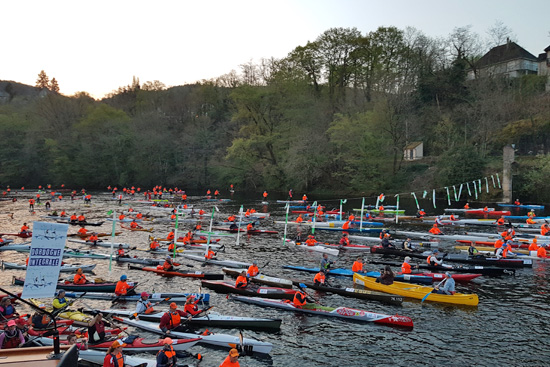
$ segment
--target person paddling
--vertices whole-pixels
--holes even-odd
[[[328,258],[328,254],[324,253],[320,263],[320,269],[327,273],[330,271],[330,267],[334,264],[334,261],[330,261]]]
[[[433,293],[451,295],[455,294],[455,280],[454,280],[449,272],[445,272],[445,279],[434,287]]]
[[[184,332],[188,329],[182,324],[182,318],[191,319],[191,315],[184,311],[177,309],[177,303],[171,302],[169,311],[164,314],[161,318],[160,322],[159,327],[162,331],[168,334],[172,331],[179,331]]]
[[[403,263],[401,267],[401,273],[404,274],[411,274],[411,272],[412,266],[410,265],[411,257],[407,256],[406,256]],[[414,268],[417,268],[417,266],[414,266]]]
[[[202,312],[203,311],[199,309],[197,305],[200,301],[202,297],[202,294],[199,299],[196,299],[194,295],[188,295],[184,307],[184,311],[193,316],[194,316]]]
[[[155,311],[152,304],[149,299],[150,295],[146,292],[142,292],[140,296],[140,299],[137,301],[135,313],[139,315],[139,314],[146,313],[144,314],[149,314]]]
[[[172,346],[173,342],[174,341],[168,337],[163,340],[163,348],[157,354],[156,359],[157,363],[157,367],[173,367],[177,365],[177,356]]]
[[[315,275],[314,280],[314,285],[319,286],[325,286],[326,284],[326,277],[325,273],[322,269]]]
[[[172,259],[171,256],[167,256],[164,263],[163,264],[163,270],[167,271],[171,271],[175,270],[175,264]]]
[[[437,257],[439,253],[440,252],[436,249],[428,256],[427,261],[427,263],[432,266],[441,266],[443,263],[443,259],[439,260]]]
[[[132,292],[133,287],[128,284],[127,281],[127,275],[123,275],[120,277],[120,281],[117,282],[115,290],[115,295],[119,296],[130,295],[128,294]]]
[[[361,257],[358,257],[354,263],[353,263],[352,267],[352,271],[355,272],[363,272],[363,268],[364,266],[363,261]]]
[[[219,366],[220,367],[240,367],[240,365],[238,361],[239,353],[237,349],[233,348],[229,351],[228,355],[225,359]]]
[[[16,348],[21,346],[25,343],[25,339],[21,331],[17,329],[15,320],[11,320],[7,322],[7,326],[2,334],[0,334],[0,349],[9,349]]]
[[[246,271],[243,270],[237,278],[236,280],[235,287],[238,288],[246,288],[248,284],[247,275]]]
[[[122,353],[123,348],[127,345],[120,340],[115,340],[111,345],[107,351],[105,358],[104,357],[103,367],[125,367],[124,361],[124,357]]]
[[[304,284],[299,282],[299,290],[295,293],[292,304],[297,308],[303,308],[307,303],[308,294],[304,290],[308,287]]]
[[[88,324],[88,330],[89,342],[92,344],[103,343],[106,339],[106,335],[105,328],[111,324],[103,320],[103,313],[98,313]]]
[[[86,284],[87,282],[86,276],[83,273],[83,272],[82,268],[78,268],[76,273],[73,279],[73,283],[76,284]]]

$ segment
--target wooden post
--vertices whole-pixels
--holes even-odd
[[[515,156],[514,147],[511,145],[506,145],[503,149],[503,177],[502,181],[503,199],[503,203],[512,203],[513,199],[512,194],[513,194],[512,183],[512,164],[515,160]]]

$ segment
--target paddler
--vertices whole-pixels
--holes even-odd
[[[175,270],[175,265],[171,256],[167,256],[164,263],[163,264],[163,270],[166,271],[171,271]]]
[[[354,263],[353,263],[352,267],[352,271],[355,272],[363,272],[363,265],[364,267],[363,261],[361,257],[358,257]]]
[[[347,233],[343,233],[341,238],[339,242],[339,248],[345,247],[346,246],[350,246],[350,244],[351,244]]]
[[[455,280],[454,280],[449,272],[445,272],[445,279],[435,286],[433,291],[431,292],[433,293],[451,295],[455,294]]]
[[[313,235],[308,235],[308,239],[305,242],[306,245],[309,246],[314,246],[318,243],[317,242],[314,237]]]
[[[240,365],[238,361],[239,353],[237,349],[233,348],[229,351],[229,353],[227,357],[226,357],[219,367],[240,367]]]
[[[528,251],[537,251],[539,247],[538,244],[536,236],[535,238],[533,238],[532,242],[529,246]]]
[[[211,249],[208,245],[206,252],[206,254],[204,256],[206,260],[209,260],[214,259],[214,258],[216,254],[215,252],[211,250]]]
[[[550,236],[550,224],[545,219],[545,224],[544,222],[541,226],[541,232],[540,230],[541,235],[546,236]]]
[[[58,310],[64,308],[68,305],[68,303],[65,297],[65,290],[59,290],[57,294],[52,303],[54,310]]]
[[[257,261],[255,259],[252,263],[252,265],[247,269],[246,276],[248,278],[257,276],[259,273],[259,269],[257,265]]]
[[[115,340],[111,345],[107,351],[105,358],[104,357],[103,367],[125,367],[124,361],[124,357],[122,353],[122,349],[127,345],[120,340]]]
[[[31,320],[31,324],[34,329],[44,329],[49,327],[52,322],[52,320],[49,315],[48,315],[44,312],[36,312],[32,315]],[[39,307],[41,310],[45,311],[46,307],[46,305],[44,304],[40,304]]]
[[[435,222],[433,226],[428,232],[434,235],[441,235],[443,234],[441,230],[439,229],[437,224]]]
[[[81,227],[77,232],[79,236],[83,237],[87,237],[88,230],[84,227]]]
[[[191,315],[183,311],[177,309],[177,303],[171,302],[169,311],[164,314],[161,318],[159,326],[160,329],[168,335],[171,331],[180,331],[184,332],[188,330],[182,323],[182,318],[186,318],[191,319]]]
[[[17,348],[21,346],[25,343],[25,339],[22,332],[18,329],[17,329],[15,320],[11,320],[7,322],[7,326],[2,334],[0,334],[0,349],[8,349]]]
[[[443,262],[443,260],[436,259],[439,253],[439,252],[436,248],[427,258],[427,263],[432,266],[441,266]]]
[[[503,244],[502,247],[498,248],[495,254],[498,259],[503,258],[507,258],[509,254],[510,255],[515,256],[516,254],[512,252],[511,241],[509,240]]]
[[[120,281],[117,282],[115,291],[115,295],[119,296],[128,295],[128,294],[132,288],[127,282],[127,275],[123,275],[120,277]]]
[[[543,243],[539,248],[537,251],[537,257],[540,258],[548,258],[546,248],[547,244]]]
[[[235,285],[236,288],[246,288],[248,284],[248,282],[246,274],[247,274],[246,271],[243,270],[239,275],[236,280]]]
[[[72,223],[76,223],[78,219],[76,218],[78,218],[76,214],[77,213],[72,213],[74,214],[70,216],[69,221]]]
[[[186,299],[186,302],[184,306],[184,311],[193,316],[194,316],[198,314],[203,311],[199,309],[197,305],[201,299],[201,298],[197,299],[196,300],[194,295],[188,295]],[[202,296],[203,295],[199,296],[202,297]]]
[[[410,265],[411,257],[407,256],[406,256],[403,263],[401,267],[401,273],[404,274],[411,274],[411,270],[413,267],[413,266]],[[415,269],[417,266],[414,266]]]
[[[308,287],[304,284],[299,282],[299,289],[295,294],[293,300],[293,305],[297,308],[301,308],[307,304],[307,296],[308,296],[305,290]]]
[[[503,226],[505,224],[505,220],[504,216],[502,216],[495,222],[497,225],[498,226]]]
[[[381,275],[376,280],[376,282],[385,285],[389,285],[393,284],[394,280],[394,274],[389,265],[386,265],[384,269],[381,271]]]
[[[475,247],[473,242],[470,242],[470,246],[468,248],[468,252],[469,256],[474,257],[480,256],[478,249]]]
[[[130,224],[130,228],[135,229],[142,229],[143,227],[137,224],[137,223],[134,218]]]
[[[83,273],[83,272],[82,268],[78,268],[73,280],[73,283],[76,284],[86,284],[87,282],[86,276]]]
[[[319,286],[325,286],[326,282],[326,276],[324,271],[322,270],[321,270],[315,275],[314,280],[314,285]]]
[[[97,232],[93,232],[86,240],[86,242],[91,242],[93,246],[94,245],[97,245],[97,243],[99,240],[98,235],[97,237]]]
[[[334,262],[329,260],[328,258],[328,254],[326,253],[324,253],[321,260],[320,264],[320,268],[322,271],[323,269],[325,273],[328,273],[330,270],[331,265],[335,263]]]
[[[29,233],[29,227],[27,226],[27,222],[26,224],[25,222],[21,228],[20,233],[21,234],[25,235]]]
[[[529,216],[526,220],[526,224],[531,224],[529,225],[533,224],[533,225],[537,223],[533,218],[534,217]]]
[[[519,199],[517,199],[514,201],[514,205],[518,206],[521,205],[521,201],[520,203]]]
[[[0,302],[0,314],[2,317],[2,319],[7,319],[5,318],[17,316],[17,313],[14,306],[12,305],[11,300],[10,298],[6,296]]]
[[[403,250],[408,251],[413,251],[412,244],[412,242],[410,238],[407,238],[403,243]]]
[[[156,360],[157,362],[156,367],[173,367],[177,365],[177,358],[176,353],[172,347],[173,341],[171,338],[168,337],[163,340],[163,348],[157,353]]]
[[[127,257],[129,256],[125,254],[124,248],[123,244],[119,244],[118,246],[117,255],[119,257]]]
[[[426,216],[426,211],[425,213],[424,209],[421,209],[417,211],[416,217],[419,218],[424,218],[422,217]]]
[[[77,219],[79,223],[84,223],[86,222],[86,218],[85,218],[84,214],[82,214],[78,216]]]
[[[158,250],[160,248],[160,244],[155,238],[150,244],[150,250],[153,251]]]
[[[106,326],[110,326],[110,323],[104,321],[102,313],[98,313],[88,324],[88,334],[90,343],[94,344],[104,342],[106,335],[105,330]]]
[[[467,202],[466,202],[463,208],[468,210],[469,209],[470,209],[469,203]]]
[[[169,241],[171,241],[175,239],[175,235],[173,230],[172,229],[168,235],[167,235],[166,239]]]
[[[141,313],[149,314],[155,311],[152,304],[149,299],[150,295],[146,292],[142,292],[140,296],[140,299],[137,301],[135,314],[143,314]]]

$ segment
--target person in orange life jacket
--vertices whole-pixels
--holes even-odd
[[[484,212],[488,212],[489,210],[489,209],[486,205],[483,209]]]
[[[94,245],[97,245],[97,243],[99,240],[99,239],[96,232],[93,232],[86,240],[86,242],[90,242]]]
[[[267,191],[264,191],[263,194],[264,201],[266,199],[268,195]]]
[[[546,248],[547,244],[543,243],[537,250],[537,257],[540,258],[548,258]]]
[[[495,254],[498,259],[502,258],[506,258],[510,255],[515,256],[516,254],[512,252],[511,241],[508,241],[505,243],[498,249],[497,250]]]
[[[34,206],[35,200],[31,198],[30,200],[29,198],[29,210],[32,210],[30,211],[34,210]]]
[[[177,362],[177,357],[175,352],[172,346],[173,342],[172,339],[167,337],[163,341],[163,348],[157,353],[156,358],[157,363],[156,366],[159,367],[172,367],[176,366]]]
[[[350,229],[350,222],[349,220],[347,221],[342,225],[342,229],[346,230],[349,229]]]
[[[160,244],[157,240],[153,240],[150,244],[150,250],[154,251],[159,249],[160,248]]]
[[[248,284],[247,276],[246,275],[246,271],[243,270],[237,278],[235,283],[235,287],[238,288],[246,288]]]
[[[549,236],[550,234],[550,224],[545,219],[545,224],[544,222],[541,226],[541,232],[540,230],[541,235],[545,236]]]
[[[142,292],[140,296],[140,299],[137,301],[135,313],[139,315],[139,314],[146,313],[144,314],[149,314],[155,311],[152,304],[149,300],[149,296],[151,296],[146,292]]]
[[[215,252],[210,249],[210,247],[207,247],[207,251],[205,255],[205,259],[208,260],[214,259],[214,258],[216,254]]]
[[[497,225],[499,226],[503,226],[505,224],[505,220],[504,216],[501,216],[496,222]]]
[[[296,219],[296,223],[302,223],[304,219],[303,218],[302,214],[299,214],[298,218]]]
[[[390,238],[390,234],[389,233],[388,234],[386,229],[384,229],[380,232],[379,237],[381,240],[385,238]]]
[[[175,243],[176,242],[172,241],[168,244],[168,250],[169,252],[173,252],[176,247]]]
[[[4,333],[0,334],[0,349],[10,349],[19,347],[25,343],[25,339],[21,331],[17,329],[15,320],[11,320],[7,322],[7,326],[4,330]]]
[[[191,315],[186,312],[177,309],[177,303],[171,302],[169,311],[164,314],[161,318],[160,322],[159,327],[162,331],[168,334],[171,331],[186,331],[187,329],[182,323],[182,318],[191,319]]]
[[[192,242],[193,238],[193,233],[190,231],[189,230],[185,236],[184,235],[183,242],[185,244],[190,244]]]
[[[133,229],[139,229],[143,228],[142,226],[138,225],[136,221],[134,220],[130,223],[130,227]]]
[[[385,209],[383,205],[381,205],[378,207],[378,211],[380,212],[383,212]]]
[[[437,224],[434,223],[433,227],[429,230],[429,234],[430,233],[434,235],[441,235],[443,234],[441,230],[439,229]]]
[[[520,199],[516,199],[514,202],[514,205],[521,205],[520,201],[518,200]]]
[[[254,226],[253,222],[249,223],[248,224],[246,229],[248,233],[249,232],[253,230],[254,230]]]
[[[314,246],[318,243],[317,242],[314,237],[313,235],[308,235],[308,239],[305,242],[306,245],[309,246]]]
[[[299,289],[295,294],[293,300],[293,305],[298,308],[302,308],[304,306],[309,302],[308,298],[308,294],[304,290],[308,287],[304,284],[299,282]]]
[[[413,268],[417,269],[419,267],[415,266],[417,265],[413,266],[410,265],[411,257],[407,256],[406,256],[403,263],[401,267],[401,273],[404,274],[411,274],[411,269]]]
[[[32,315],[31,320],[31,325],[32,325],[34,329],[44,329],[50,326],[52,322],[52,319],[48,315],[43,312],[36,312]],[[42,311],[46,309],[46,305],[44,304],[40,304],[39,307]]]
[[[9,297],[4,297],[0,302],[0,315],[4,316],[5,317],[1,319],[5,319],[7,317],[13,317],[17,315],[17,313],[14,306],[13,306]]]
[[[247,270],[246,277],[248,278],[257,276],[259,273],[259,269],[257,265],[257,261],[253,260],[252,264]]]
[[[537,238],[533,238],[532,242],[529,246],[528,251],[537,251],[539,247],[537,242]]]
[[[235,222],[236,219],[235,215],[231,215],[227,218],[227,222]]]
[[[433,293],[451,295],[455,294],[455,280],[454,280],[449,272],[445,272],[445,279],[434,287]]]
[[[76,232],[81,236],[87,236],[88,230],[86,228],[82,227]]]
[[[303,200],[304,202],[308,200],[308,198],[305,193],[302,198],[302,202]]]
[[[21,226],[20,234],[25,234],[29,233],[29,226],[28,228],[27,223],[24,223],[22,227]]]
[[[458,220],[455,216],[454,214],[451,214],[449,218],[450,221],[454,221]]]
[[[86,276],[83,273],[82,269],[80,268],[78,268],[76,273],[73,279],[73,283],[76,284],[86,284],[87,282]]]
[[[361,272],[365,271],[363,269],[364,266],[363,261],[361,257],[358,257],[354,262],[352,266],[352,271],[355,272]]]
[[[85,222],[86,220],[85,216],[82,214],[77,217],[78,222]]]
[[[139,211],[136,215],[136,219],[141,219],[143,218],[143,214],[140,212]]]
[[[70,216],[69,221],[73,223],[76,223],[78,219],[77,220],[78,216],[77,218],[76,213],[72,213],[74,214]]]
[[[436,249],[435,249],[432,254],[429,255],[427,259],[427,263],[430,265],[435,266],[441,266],[443,262],[443,260],[436,259],[439,253],[440,252]]]
[[[60,214],[61,217],[65,217],[66,216],[66,212],[64,209]]]
[[[342,237],[339,242],[339,247],[341,248],[345,246],[349,246],[351,244],[349,239],[347,233],[343,233]]]
[[[237,349],[233,348],[229,351],[229,354],[219,366],[220,367],[240,367],[240,365],[238,361],[239,353]]]
[[[88,332],[89,340],[91,344],[100,343],[105,341],[106,334],[105,331],[106,326],[110,326],[110,323],[104,321],[102,313],[98,313],[88,324]]]
[[[163,270],[168,271],[172,271],[175,269],[175,265],[171,257],[172,256],[167,256],[164,263],[163,264]]]
[[[122,353],[123,348],[127,345],[120,340],[115,340],[111,345],[107,351],[103,363],[103,367],[127,367],[124,363],[124,357]]]
[[[526,224],[534,224],[538,223],[531,217],[528,217],[526,220]]]
[[[195,295],[188,295],[184,307],[184,311],[193,316],[194,316],[202,312],[203,311],[199,309],[197,305],[203,296],[201,295],[199,299],[195,299]]]
[[[123,221],[124,220],[126,216],[124,214],[120,214],[118,219],[120,220],[118,221]]]
[[[531,209],[527,214],[528,217],[532,218],[536,217],[536,215],[534,209]]]
[[[322,270],[321,270],[315,275],[314,280],[314,285],[320,286],[318,285],[320,285],[324,286],[326,282],[326,276],[324,271]]]
[[[208,189],[206,193],[206,194],[208,197],[211,193],[210,189]]]
[[[419,209],[416,215],[417,218],[424,218],[422,217],[426,216],[426,211],[425,213],[424,209],[420,209],[420,211]]]
[[[170,241],[174,240],[175,236],[173,229],[167,236],[166,238],[169,242]]]
[[[127,257],[127,255],[125,253],[123,246],[123,244],[119,244],[119,246],[117,252],[117,256],[120,257]]]
[[[470,209],[469,203],[467,201],[463,208],[466,209]]]
[[[120,278],[120,281],[118,281],[115,290],[115,295],[119,296],[124,295],[129,295],[129,293],[132,288],[127,282],[127,276],[123,274]]]
[[[203,209],[199,209],[199,216],[201,216],[205,214],[205,211]]]

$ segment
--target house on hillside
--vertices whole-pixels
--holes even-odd
[[[538,59],[539,64],[538,67],[538,75],[543,76],[547,76],[546,89],[547,92],[550,92],[550,46],[544,49],[545,53],[543,53],[539,54]]]
[[[423,142],[412,142],[407,145],[404,149],[404,160],[417,160],[423,158]]]
[[[537,74],[539,63],[538,59],[533,55],[514,42],[508,40],[506,44],[494,47],[477,61],[474,69],[469,69],[467,79],[472,80],[480,77],[484,77],[498,75],[514,78],[530,74]]]

